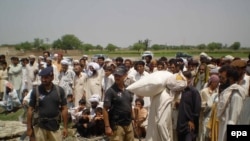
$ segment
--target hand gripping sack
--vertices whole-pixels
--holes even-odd
[[[150,97],[156,95],[160,93],[166,88],[166,84],[169,77],[173,76],[173,74],[167,71],[158,71],[144,77],[127,87],[126,89],[132,92],[137,95],[142,96]]]

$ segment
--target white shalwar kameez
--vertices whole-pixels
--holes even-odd
[[[219,121],[219,128],[218,141],[226,141],[227,139],[227,132],[226,134],[227,129],[227,125],[236,125],[241,111],[243,105],[243,101],[245,97],[245,91],[240,85],[236,84],[233,84],[227,88],[222,92],[219,95],[219,100],[217,108],[218,108],[218,112],[217,114]]]

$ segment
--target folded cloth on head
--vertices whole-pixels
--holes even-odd
[[[93,70],[98,70],[100,67],[98,63],[94,62],[90,62],[89,64],[88,62],[88,66],[91,66],[95,69]]]
[[[100,102],[100,98],[99,94],[94,94],[89,98],[89,102],[98,102],[99,103]]]

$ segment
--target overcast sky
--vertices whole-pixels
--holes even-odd
[[[240,42],[242,46],[246,46],[250,47],[250,0],[35,0],[0,0],[0,44],[13,44],[28,41],[32,41],[36,38],[44,39],[48,38],[50,43],[59,38],[65,34],[73,34],[85,43],[90,43],[94,45],[100,44],[105,47],[109,42],[121,47],[126,47],[133,44],[139,40],[143,40],[147,38],[151,40],[150,44],[185,45],[197,45],[203,43],[218,42],[229,45],[236,41]]]

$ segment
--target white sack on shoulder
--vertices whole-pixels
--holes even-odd
[[[177,92],[181,91],[187,87],[187,83],[186,79],[183,75],[182,72],[178,72],[180,73],[177,73],[169,77],[166,83],[167,88],[171,90],[171,92]]]
[[[132,92],[137,95],[141,96],[145,96],[150,97],[158,94],[162,92],[166,87],[167,80],[172,76],[173,76],[173,74],[167,71],[158,71],[156,72],[155,72],[146,76],[132,84],[126,88],[128,90]]]

